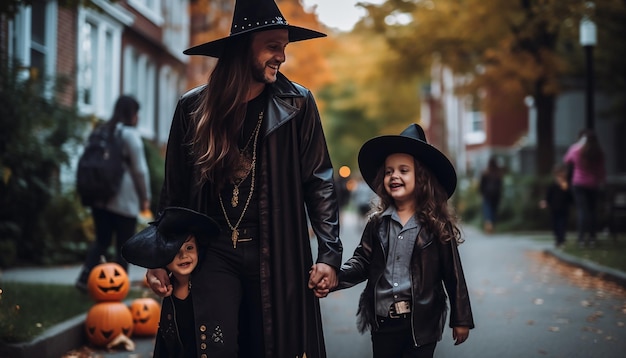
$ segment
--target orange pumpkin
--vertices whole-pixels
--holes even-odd
[[[133,321],[131,312],[125,304],[121,302],[101,302],[93,305],[87,314],[85,325],[86,332],[89,342],[98,347],[104,347],[121,334],[130,337],[133,331]]]
[[[130,309],[133,319],[133,334],[137,336],[153,336],[157,333],[159,325],[161,306],[154,298],[137,298],[131,302]]]
[[[122,301],[127,295],[130,288],[130,283],[128,275],[122,266],[116,263],[110,262],[106,262],[95,266],[91,271],[87,283],[89,295],[97,302],[110,301]]]

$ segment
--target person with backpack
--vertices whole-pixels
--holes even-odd
[[[150,209],[150,177],[141,136],[136,127],[138,120],[139,103],[132,96],[122,95],[116,101],[111,119],[95,128],[86,147],[85,152],[79,161],[79,168],[77,172],[77,186],[83,204],[90,207],[95,227],[95,240],[89,249],[81,271],[75,285],[81,292],[86,292],[88,276],[92,268],[100,263],[100,257],[105,255],[114,238],[116,251],[115,261],[128,271],[128,263],[121,255],[121,247],[136,231],[139,212]],[[86,178],[96,181],[94,172],[98,169],[107,172],[115,171],[118,164],[123,164],[120,179],[110,178],[108,185],[114,187],[112,195],[97,197],[85,194],[86,190],[82,190]],[[86,158],[94,142],[106,143],[105,155]],[[106,163],[106,158],[116,158],[116,162]],[[92,161],[90,166],[80,164]],[[120,155],[114,154],[121,149]]]

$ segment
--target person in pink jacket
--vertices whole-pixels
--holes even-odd
[[[604,153],[599,143],[598,138],[594,131],[590,130],[586,130],[578,141],[569,148],[564,158],[564,163],[573,167],[571,182],[577,214],[578,242],[580,246],[588,246],[593,247],[596,243],[596,206],[599,190],[606,180],[606,173]]]

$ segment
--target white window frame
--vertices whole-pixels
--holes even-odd
[[[155,132],[156,110],[157,106],[156,99],[157,78],[155,62],[148,56],[138,51],[130,45],[124,48],[124,74],[123,93],[134,96],[140,104],[139,121],[137,125],[138,130],[145,138],[154,138],[156,134]]]
[[[465,134],[465,140],[466,144],[470,145],[475,144],[481,144],[486,141],[485,122],[485,117],[483,112],[477,111],[468,111],[465,116],[466,124],[468,130]],[[475,123],[480,123],[482,128],[481,130],[475,130]]]
[[[45,6],[45,18],[44,43],[40,44],[34,43],[32,37],[32,6],[23,6],[13,20],[9,22],[8,31],[8,53],[10,62],[14,59],[18,61],[23,66],[27,68],[32,67],[31,49],[35,48],[38,51],[43,53],[45,58],[43,73],[39,74],[40,79],[52,78],[56,72],[56,50],[57,44],[56,40],[57,30],[58,9],[56,1],[47,0]],[[45,95],[49,97],[53,95],[51,87],[47,87]],[[31,74],[29,71],[24,71],[24,79],[29,78]]]
[[[108,118],[112,110],[114,102],[119,95],[120,79],[120,65],[121,37],[123,29],[121,24],[107,15],[88,9],[81,8],[78,13],[77,42],[77,97],[79,110],[84,114],[93,114],[104,119]],[[83,51],[83,45],[87,39],[82,27],[90,23],[96,31],[95,51],[93,61],[89,63]],[[93,76],[90,86],[86,83],[86,75],[85,71],[88,66],[92,66]],[[88,86],[90,87],[92,103],[86,103],[83,90]]]
[[[159,26],[163,25],[164,21],[163,13],[162,8],[162,0],[128,0],[128,5],[134,8],[140,13],[156,25]],[[182,7],[182,4],[178,5]]]

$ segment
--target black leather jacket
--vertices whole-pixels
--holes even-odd
[[[449,295],[450,307],[450,327],[464,326],[474,328],[470,302],[456,242],[441,242],[421,228],[411,258],[412,304],[411,317],[414,343],[419,346],[441,340],[447,314],[446,291]],[[388,250],[383,244],[380,238],[389,234],[390,216],[384,217],[373,216],[367,224],[360,242],[353,255],[341,268],[338,289],[348,288],[368,279],[367,284],[360,298],[358,312],[358,326],[361,333],[368,329],[374,330],[378,328],[375,310],[375,287],[385,271]]]

